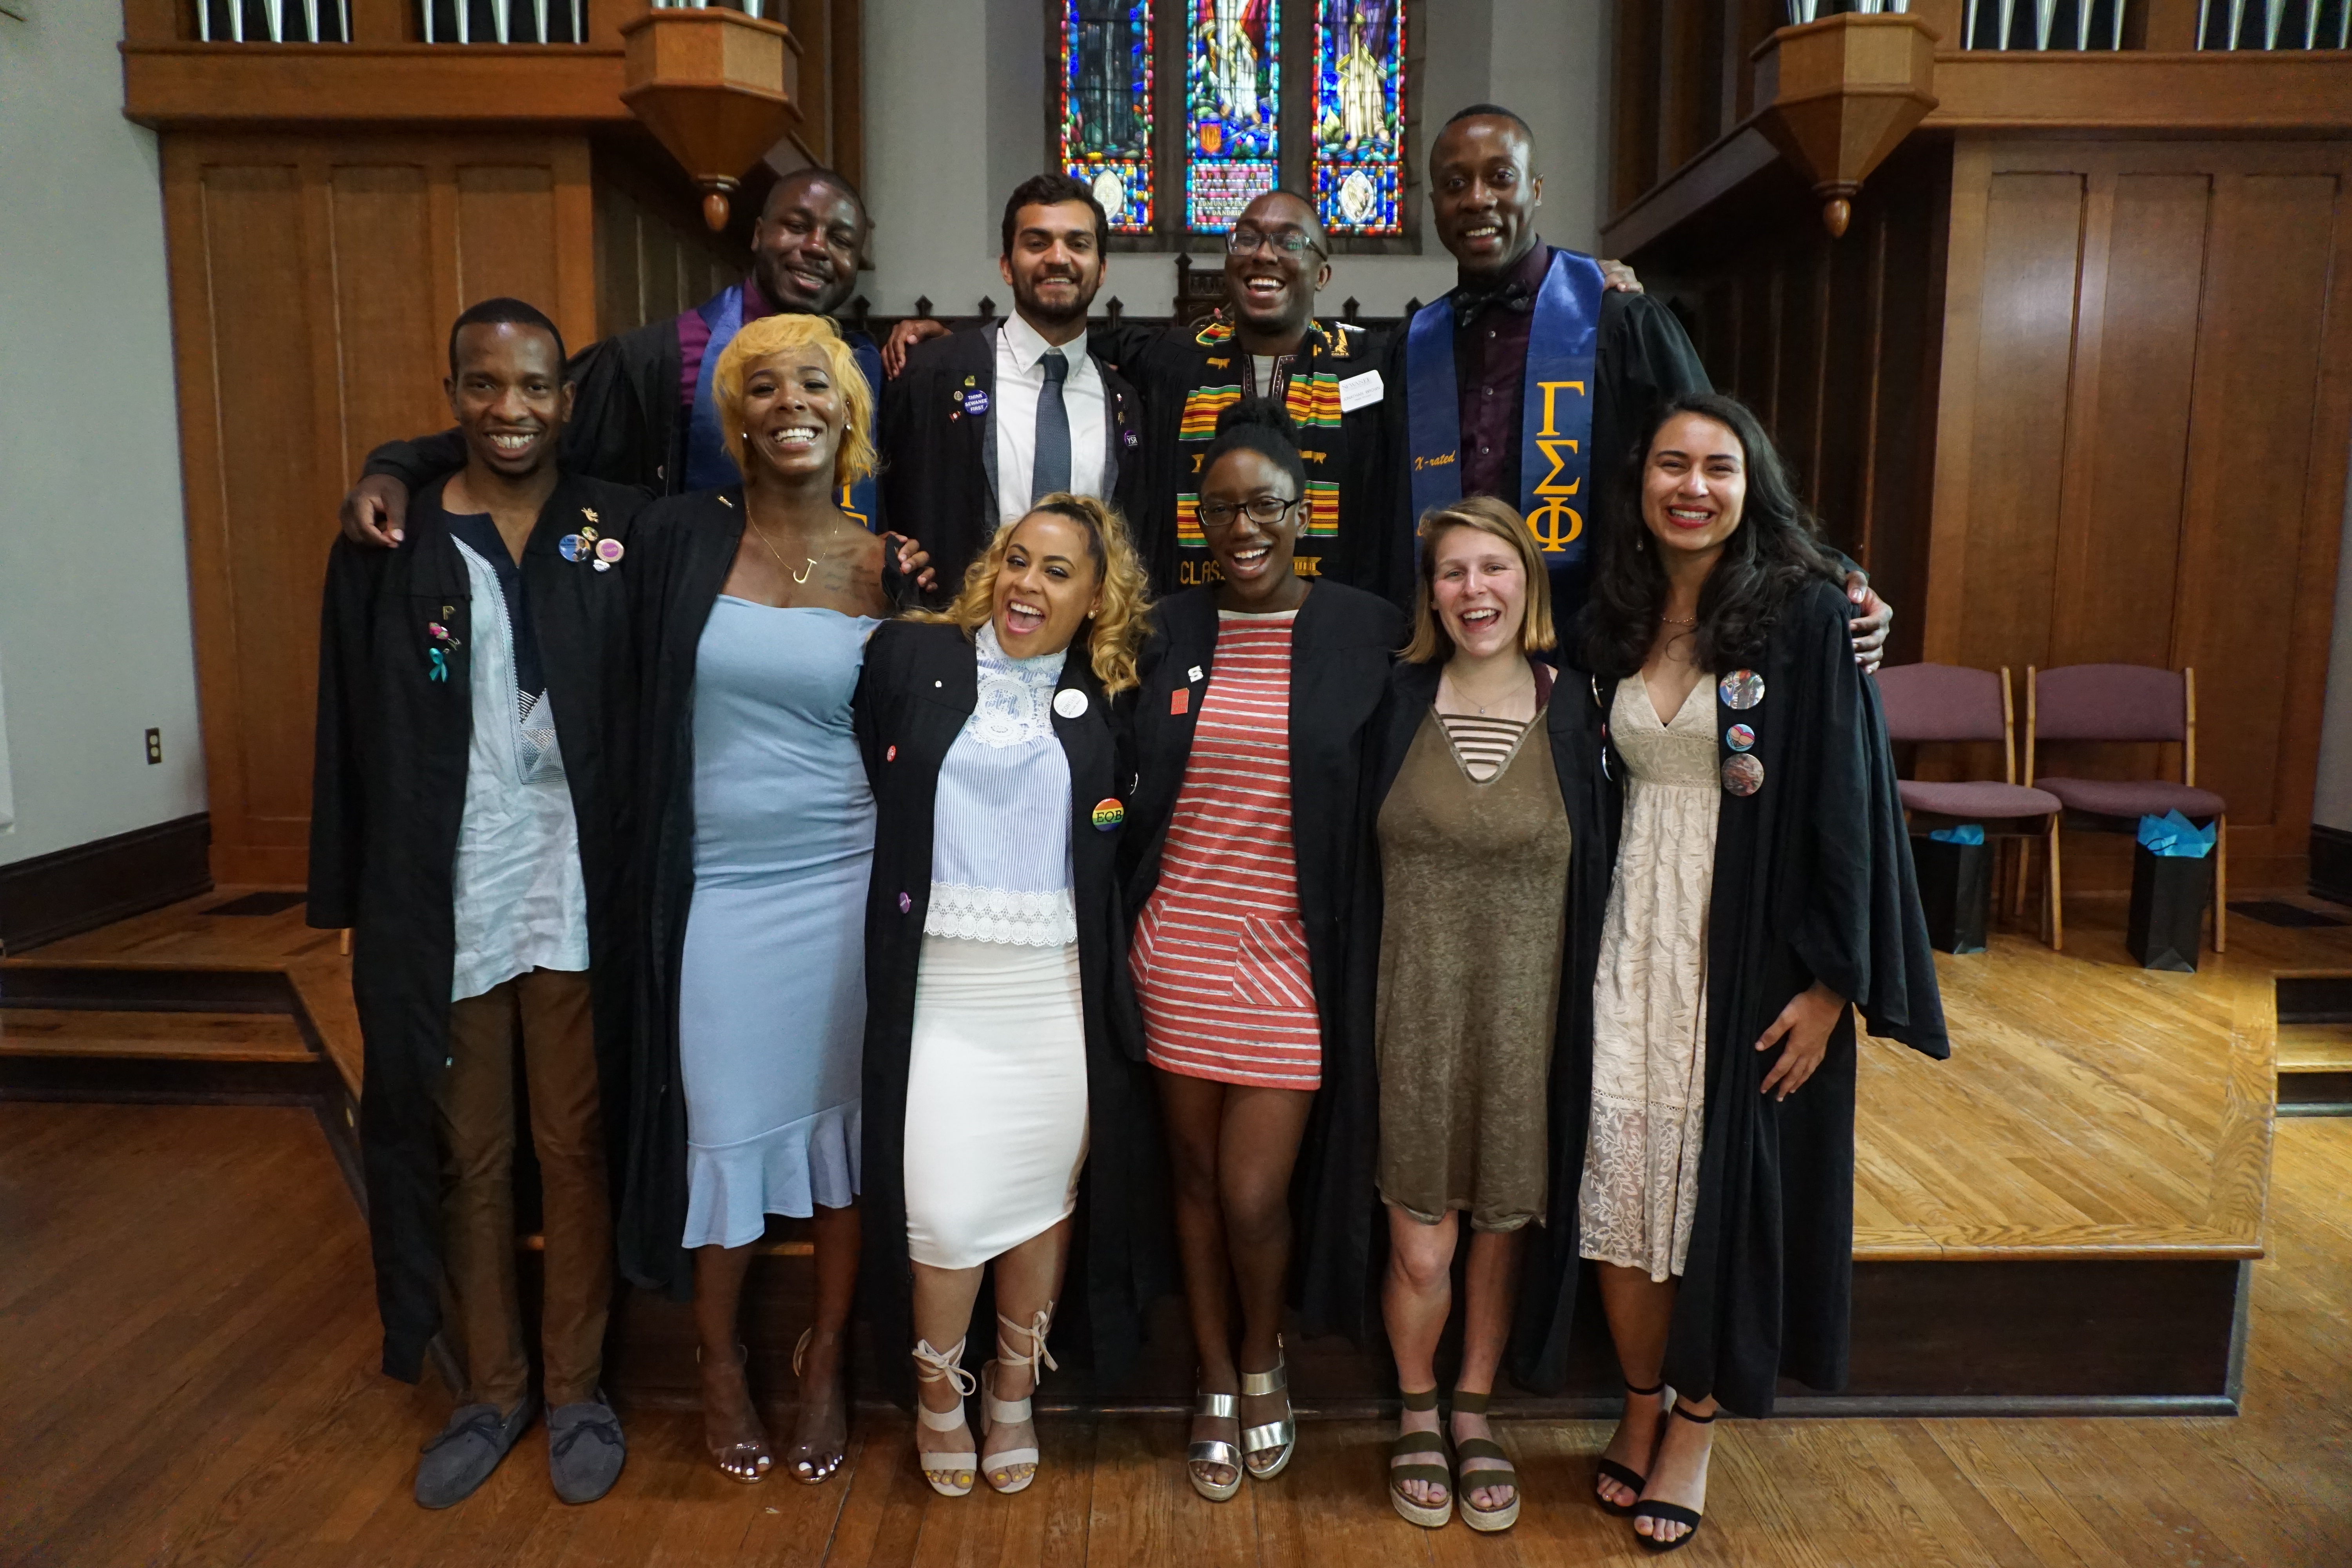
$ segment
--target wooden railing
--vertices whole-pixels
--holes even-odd
[[[222,43],[347,43],[352,38],[348,0],[196,0],[195,14],[197,41]]]
[[[2133,0],[1966,0],[1958,33],[1944,46],[1958,50],[2077,52],[2178,47],[2202,50],[2342,50],[2352,46],[2352,0],[2197,0],[2193,33],[2187,38],[2165,39],[2162,23],[2153,42]],[[1784,0],[1784,23],[1797,26],[1832,16],[1910,14],[1910,0]]]

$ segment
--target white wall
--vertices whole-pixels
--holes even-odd
[[[41,0],[25,22],[0,15],[0,668],[6,675],[3,756],[13,763],[14,826],[0,827],[0,865],[194,813],[205,806],[155,136],[121,118],[121,6],[110,0]],[[143,731],[162,729],[164,763],[145,763]]]
[[[2313,816],[2315,824],[2352,832],[2352,482],[2347,482],[2334,625]]]
[[[906,314],[925,295],[941,315],[970,314],[983,295],[1006,310],[1011,297],[996,268],[1002,200],[1022,178],[1053,165],[1045,128],[1045,16],[1035,0],[874,0],[866,12],[866,188],[877,221],[874,272],[861,286],[877,313]],[[1540,228],[1548,241],[1586,250],[1597,244],[1606,142],[1608,30],[1604,0],[1416,0],[1409,13],[1412,51],[1423,56],[1422,119],[1424,142],[1453,110],[1476,100],[1500,101],[1521,113],[1536,132],[1545,190]],[[1420,257],[1339,257],[1322,302],[1327,315],[1353,295],[1368,315],[1397,315],[1409,299],[1433,300],[1454,283],[1454,265],[1429,232],[1424,207]],[[1165,315],[1175,290],[1172,255],[1118,253],[1111,257],[1102,299],[1119,297],[1135,314]],[[1215,266],[1214,242],[1201,243],[1195,257]]]

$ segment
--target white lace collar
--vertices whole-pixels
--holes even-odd
[[[1006,748],[1052,737],[1052,703],[1067,656],[1067,648],[1026,658],[1014,658],[1004,653],[992,622],[982,624],[977,634],[977,699],[964,731],[981,744]]]

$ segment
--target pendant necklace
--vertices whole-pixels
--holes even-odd
[[[817,558],[805,557],[806,565],[803,572],[796,574],[792,573],[784,559],[777,550],[763,526],[748,514],[746,519],[782,571],[791,577],[796,585],[805,584],[817,563]]]

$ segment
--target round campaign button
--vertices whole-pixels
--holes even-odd
[[[1738,669],[1724,677],[1718,686],[1719,695],[1725,705],[1735,710],[1743,710],[1755,707],[1762,701],[1766,693],[1765,682],[1760,676],[1749,669]]]
[[[886,750],[886,762],[895,761],[898,749],[894,743]]]
[[[1120,826],[1125,816],[1123,804],[1115,797],[1106,797],[1096,804],[1091,812],[1092,824],[1097,831],[1109,832]]]
[[[1058,691],[1052,703],[1055,713],[1066,719],[1076,719],[1085,715],[1088,707],[1088,700],[1084,691],[1072,689]]]
[[[902,890],[898,897],[898,906],[902,915],[910,912],[912,903],[911,895]]]
[[[1727,746],[1736,752],[1746,752],[1752,750],[1756,742],[1756,734],[1751,727],[1744,723],[1731,725],[1727,731],[1725,736]]]
[[[1721,769],[1723,786],[1727,793],[1738,796],[1752,796],[1761,788],[1765,771],[1760,761],[1752,755],[1741,754],[1726,759]]]
[[[594,546],[595,553],[600,562],[606,563],[619,563],[625,553],[625,546],[621,541],[607,537],[599,540]]]
[[[572,533],[564,536],[559,541],[558,549],[562,557],[569,562],[579,562],[586,552],[586,544],[579,533]]]

